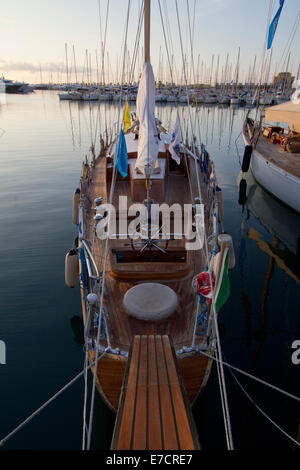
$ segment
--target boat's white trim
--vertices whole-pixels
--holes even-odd
[[[298,212],[300,212],[300,179],[276,166],[262,156],[254,149],[252,154],[251,163],[251,169],[256,180],[265,188],[276,197]]]
[[[251,169],[254,176],[258,183],[278,199],[290,207],[300,213],[300,178],[299,178],[284,170],[272,163],[264,157],[255,149],[253,149],[251,160]],[[244,140],[247,145],[249,145],[249,141],[244,134]]]

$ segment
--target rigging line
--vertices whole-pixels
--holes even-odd
[[[82,441],[82,450],[85,450],[86,434],[88,431],[87,427],[86,418],[87,412],[86,414],[87,408],[87,377],[88,357],[88,351],[86,348],[84,363],[84,397],[83,416],[83,422]]]
[[[100,124],[100,117],[101,113],[100,108],[100,98],[98,101],[96,120],[94,136],[93,144],[95,148],[97,136],[98,130],[98,123],[99,125],[99,130],[101,133]]]
[[[99,24],[100,40],[100,44],[102,50],[102,28],[101,15],[100,4],[100,0],[98,0],[98,10],[99,20]]]
[[[291,43],[289,47],[288,44],[292,42],[294,36],[299,24],[300,14],[300,10],[299,10],[296,17],[294,24],[291,30],[290,35],[288,39],[286,44],[279,62],[279,68],[283,67],[285,63],[288,53],[289,50],[291,46]],[[284,62],[282,63],[284,56],[285,56]]]
[[[104,68],[105,60],[106,41],[107,37],[107,26],[108,18],[109,6],[110,0],[107,0],[106,20],[105,24],[104,41],[102,45],[103,54],[102,57],[102,64],[103,82],[103,87],[105,84],[105,66]]]
[[[141,5],[139,17],[138,27],[135,42],[133,56],[131,64],[131,67],[129,75],[129,84],[133,83],[135,71],[136,61],[138,56],[140,41],[140,37],[142,25],[142,21],[143,3],[142,1]]]
[[[57,392],[49,399],[29,416],[23,421],[7,435],[2,439],[0,441],[0,447],[1,447],[20,430],[36,416],[43,410],[59,396],[79,379],[84,374],[84,370],[79,373]],[[95,361],[89,365],[87,369],[91,369],[94,366],[96,361]],[[104,351],[98,358],[102,358],[108,351]]]
[[[88,332],[90,328],[91,314],[91,307],[89,304],[86,317],[86,322],[84,326],[84,343],[85,341],[84,347],[85,351],[84,370],[84,394],[83,415],[83,419],[82,442],[82,450],[85,450],[86,440],[86,436],[88,432],[88,428],[86,420],[87,412],[87,407],[88,385],[87,379],[88,365]]]
[[[257,89],[257,100],[255,116],[254,123],[254,127],[253,125],[254,130],[252,138],[250,141],[251,145],[253,142],[255,131],[255,126],[256,124],[259,107],[260,92],[261,88],[262,78],[265,66],[265,57],[267,41],[270,22],[271,18],[272,6],[272,0],[270,0],[269,4],[269,8],[267,20],[266,25],[265,40],[264,40],[262,56],[261,63],[261,68],[259,82]]]
[[[220,393],[222,410],[223,417],[227,419],[226,406],[226,405],[223,393]],[[227,447],[229,447],[228,444],[230,440],[229,431],[228,432],[229,424],[227,420],[226,422],[225,429],[225,433],[226,437]],[[217,371],[219,385],[222,381],[221,372],[221,369],[219,361],[217,363]]]
[[[188,0],[186,0],[187,5],[188,17],[188,24],[190,41],[191,57],[192,66],[194,83],[196,82],[195,75],[194,57],[193,46],[193,41],[191,28],[190,15],[189,5]]]
[[[217,342],[217,346],[216,351],[220,360],[220,376],[219,380],[221,399],[223,394],[224,404],[224,413],[225,429],[227,440],[227,446],[229,450],[234,450],[233,443],[230,418],[226,387],[224,371],[222,357],[222,352],[220,342],[220,338],[218,324],[217,316],[215,308],[215,303],[214,292],[213,294],[213,304],[212,302],[214,325]],[[211,280],[211,273],[209,273],[210,278]]]
[[[100,338],[101,323],[103,302],[105,285],[106,270],[107,264],[109,244],[108,245],[109,237],[107,236],[106,240],[105,249],[105,254],[103,270],[102,283],[101,287],[100,310],[96,344],[96,348],[98,346]],[[119,105],[118,120],[118,130],[120,127],[120,117],[122,97],[124,75],[125,67],[125,63],[127,44],[127,39],[129,20],[130,8],[131,4],[131,0],[128,0],[127,16],[125,26],[125,36],[124,45],[123,64],[122,77],[120,97]],[[94,404],[96,383],[96,379],[98,367],[98,356],[95,362],[95,366],[93,380],[90,414],[89,419],[89,430],[87,444],[87,449],[90,450],[92,428],[93,426],[93,420]],[[114,163],[111,187],[109,201],[111,208],[113,196],[116,177],[116,170],[117,156],[115,151]],[[108,235],[110,231],[111,213],[111,209],[108,213]]]
[[[286,68],[288,69],[289,56],[291,49],[292,43],[298,27],[299,26],[300,16],[300,12],[299,10],[299,15],[296,27],[291,38],[286,55],[285,59],[282,65],[283,68],[285,65],[285,63],[287,63]]]
[[[190,192],[191,197],[191,201],[193,204],[194,200],[194,197],[192,185],[191,181],[190,172],[187,160],[187,158],[186,153],[184,157],[185,159],[185,165],[187,172],[188,179]]]
[[[227,439],[227,445],[228,449],[233,449],[233,444],[231,428],[229,412],[226,389],[224,373],[222,361],[220,341],[217,319],[217,315],[215,309],[215,304],[214,291],[213,293],[213,309],[214,323],[217,342],[217,349],[219,357],[221,362],[220,366],[221,372],[220,392],[224,397],[225,410],[224,419],[225,430]],[[186,73],[182,39],[180,23],[177,0],[175,0],[175,4],[176,8],[177,18],[179,33],[181,49],[183,66],[184,77],[187,90],[187,80]],[[198,171],[198,162],[195,158],[195,165],[199,195],[201,202],[204,202],[202,197]],[[189,114],[191,129],[193,135],[193,126],[190,106],[188,92],[187,97]],[[204,225],[206,257],[208,262],[208,246],[206,230],[205,223]],[[193,147],[194,153],[196,156],[195,147],[195,143],[193,138]],[[212,286],[211,273],[209,271],[210,280]]]
[[[167,42],[165,28],[162,13],[160,0],[158,0],[158,2],[160,13],[161,21],[163,32],[165,44],[167,55],[170,72],[171,79],[171,83],[173,83],[174,82],[173,77],[171,64],[170,59],[168,46]]]
[[[178,80],[178,79],[176,71],[176,65],[177,64],[173,63],[174,55],[174,49],[171,31],[169,18],[168,11],[166,4],[166,0],[163,0],[163,6],[167,31],[167,40],[169,37],[169,50],[171,51],[172,61],[171,60],[173,69],[174,67],[175,80],[179,81]]]
[[[142,16],[143,12],[144,0],[143,0],[141,4],[141,8],[140,9],[138,27],[136,35],[135,43],[134,47],[133,56],[131,64],[131,67],[129,75],[129,84],[132,83],[134,76],[136,61],[138,54],[140,39],[142,24]]]
[[[232,365],[227,362],[223,361],[223,365],[236,371],[237,372],[242,374],[276,391],[286,396],[299,402],[300,402],[300,398],[280,388],[261,379],[243,370]],[[209,358],[209,359],[213,359],[218,362],[219,360],[207,353],[201,350],[198,350],[199,353]]]
[[[188,93],[187,78],[186,71],[184,54],[183,47],[181,30],[180,23],[178,8],[177,0],[175,0],[176,9],[177,15],[177,19],[179,31],[179,36],[181,48],[182,59],[183,67],[183,71],[184,77],[187,96],[187,102],[189,114],[189,118],[192,135],[194,135],[193,129],[193,125],[191,112],[189,95]],[[199,196],[201,200],[203,203],[203,199],[201,194],[201,190],[198,171],[197,162],[195,158],[196,173]],[[194,155],[196,155],[196,151],[194,139],[193,138],[192,146]]]
[[[194,32],[192,34],[191,29],[190,16],[188,0],[187,0],[188,18],[189,33],[190,39],[191,57],[193,72],[194,83],[196,83],[195,71],[194,60],[193,44]],[[200,146],[201,144],[201,135],[199,118],[199,114],[196,110],[195,117],[195,126],[197,121],[198,125],[198,130],[199,140]],[[194,16],[195,14],[195,2],[194,4]]]
[[[257,405],[257,404],[248,393],[239,381],[230,368],[230,370],[231,374],[246,396],[250,401],[265,418],[269,421],[283,434],[295,444],[300,447],[300,443],[285,431],[268,415],[263,411],[261,407]]]
[[[195,34],[194,36],[195,30],[195,26],[196,10],[196,0],[194,0],[193,14],[193,18],[192,33],[193,43],[194,41],[194,40]]]

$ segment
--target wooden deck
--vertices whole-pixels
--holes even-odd
[[[106,322],[112,348],[128,353],[132,339],[136,335],[169,335],[176,351],[192,344],[194,331],[196,310],[198,298],[192,285],[194,276],[207,268],[203,250],[188,251],[183,262],[158,259],[156,263],[149,260],[133,262],[117,262],[116,252],[132,251],[129,238],[123,239],[109,239],[104,292],[104,306],[107,313]],[[112,166],[103,152],[95,161],[88,178],[82,177],[81,186],[84,203],[84,237],[90,245],[100,274],[104,267],[106,241],[98,238],[94,230],[94,199],[101,196],[104,203],[108,202],[111,185]],[[169,318],[158,321],[144,321],[129,315],[123,305],[123,299],[127,291],[145,280],[162,283],[174,290],[178,299],[178,306]],[[183,156],[186,162],[184,172],[168,168],[165,176],[165,197],[164,202],[170,205],[177,203],[183,208],[186,203],[194,204],[194,198],[198,196],[198,181],[201,186],[208,234],[213,230],[211,207],[211,198],[208,192],[207,175],[201,172],[199,164]],[[97,374],[97,387],[104,400],[112,410],[117,411],[127,359],[125,355],[107,354],[100,362]],[[190,403],[194,402],[200,390],[206,384],[211,366],[207,358],[193,352],[186,352],[180,356],[179,365]],[[119,196],[127,196],[128,208],[132,202],[130,184],[130,177],[123,179],[117,174],[113,202],[116,209],[118,234],[118,222],[128,210],[119,206]],[[205,333],[196,336],[194,344],[198,347],[206,347],[210,337],[210,321],[208,321],[208,328]],[[168,252],[184,249],[185,240],[170,240],[168,246]],[[84,321],[86,321],[86,313],[84,291],[81,291]],[[97,327],[92,325],[91,336],[95,338]],[[108,344],[106,339],[102,338],[99,343],[105,348]],[[89,361],[94,361],[94,351],[89,351]],[[159,158],[167,158],[167,155],[160,154]],[[189,178],[192,184],[190,189]]]
[[[193,335],[196,303],[197,297],[192,287],[192,278],[206,268],[203,251],[188,251],[186,263],[155,262],[116,263],[115,249],[128,249],[129,239],[121,239],[109,240],[109,253],[106,270],[106,292],[104,300],[108,316],[107,321],[112,347],[127,351],[129,350],[131,339],[134,335],[145,334],[162,334],[171,335],[176,349],[191,344]],[[179,302],[177,310],[169,319],[159,322],[147,322],[139,320],[128,315],[123,306],[122,300],[126,292],[132,287],[143,280],[162,282],[173,289],[177,293]],[[86,239],[91,241],[92,249],[100,273],[103,269],[105,243],[93,235],[94,227],[92,202],[97,196],[102,196],[105,203],[108,199],[108,195],[110,191],[110,183],[107,179],[107,163],[105,157],[99,157],[92,172],[92,184],[90,184],[88,197],[92,204],[86,210]],[[177,202],[182,208],[185,204],[193,202],[189,190],[188,179],[186,175],[167,175],[166,180],[166,197],[165,202],[170,205]],[[128,196],[128,208],[132,202],[130,192],[130,181],[116,180],[113,202],[119,216],[119,196]],[[194,195],[197,196],[197,178],[195,172],[195,165],[191,164],[189,169],[191,177]],[[182,249],[184,245],[184,240],[170,240],[169,249]],[[206,198],[207,193],[204,189],[203,193]]]
[[[143,336],[134,336],[131,347],[123,384],[111,447],[112,450],[194,450],[200,448],[196,430],[191,411],[178,367],[174,349],[168,336]]]

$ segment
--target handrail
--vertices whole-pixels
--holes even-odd
[[[91,260],[95,270],[96,274],[96,278],[98,278],[99,280],[100,277],[97,265],[91,251],[90,250],[86,241],[87,240],[81,239],[81,242],[88,255],[90,260]],[[89,277],[91,278],[95,278],[91,271],[91,267],[89,262],[87,262],[87,265],[89,273]],[[87,261],[89,261],[88,259]]]

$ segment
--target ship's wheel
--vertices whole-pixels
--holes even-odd
[[[168,245],[169,239],[163,228],[156,225],[138,225],[136,230],[138,234],[140,234],[141,239],[135,242],[132,238],[130,244],[132,248],[135,252],[137,257],[141,257],[148,260],[153,260],[159,257],[162,253],[168,255],[167,249]],[[162,235],[162,238],[159,238],[160,234]]]

